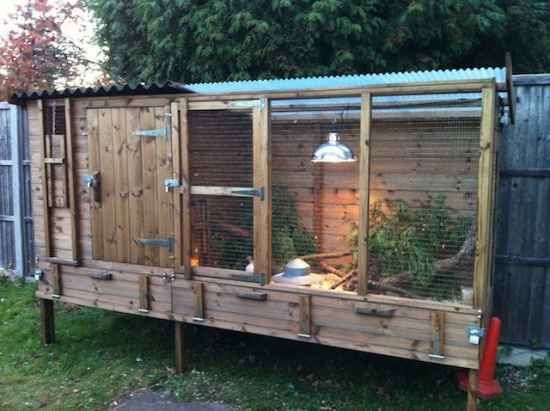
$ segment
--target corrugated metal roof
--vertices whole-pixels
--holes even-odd
[[[82,97],[113,96],[159,94],[188,93],[214,94],[281,91],[331,88],[345,88],[389,84],[420,83],[438,81],[449,81],[494,79],[499,83],[505,82],[506,68],[472,68],[464,69],[421,71],[357,75],[352,75],[261,80],[238,81],[186,84],[170,81],[160,84],[117,85],[81,88],[68,88],[61,90],[38,91],[18,93],[13,96],[11,101],[15,102],[23,100],[45,98]]]
[[[314,89],[333,88],[345,88],[388,84],[409,83],[417,83],[441,81],[477,80],[494,79],[500,83],[505,82],[506,68],[472,68],[466,69],[403,72],[376,74],[314,77],[283,79],[240,81],[186,84],[186,88],[196,93],[211,94],[219,94],[241,92],[261,92]]]
[[[94,87],[72,88],[68,88],[61,90],[52,90],[36,91],[16,93],[11,99],[13,101],[44,98],[84,97],[116,96],[133,95],[162,94],[187,93],[192,92],[183,84],[171,81],[163,83],[155,83],[148,85],[142,83],[134,85],[127,84],[123,85],[114,85]]]

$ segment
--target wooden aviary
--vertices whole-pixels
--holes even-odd
[[[175,325],[176,370],[184,371],[184,326],[188,323],[271,336],[469,369],[471,381],[476,381],[482,347],[470,336],[484,327],[491,310],[494,212],[500,95],[507,87],[490,79],[412,84],[399,84],[349,88],[213,95],[192,93],[65,96],[34,95],[21,101],[28,113],[32,157],[33,203],[37,268],[43,272],[36,294],[41,303],[42,339],[46,344],[54,341],[52,300],[173,321]],[[332,132],[354,155],[345,162],[312,162],[312,156]],[[302,285],[279,281],[287,263],[298,256],[311,266],[310,281]],[[473,390],[469,395],[470,410],[476,406]],[[60,149],[52,151],[49,140]]]

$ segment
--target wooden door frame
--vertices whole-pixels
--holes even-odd
[[[482,106],[480,130],[480,160],[478,176],[478,214],[476,222],[476,248],[473,278],[474,300],[473,308],[478,309],[484,313],[488,311],[489,276],[494,255],[493,239],[494,222],[492,217],[494,212],[494,196],[495,186],[494,181],[498,173],[495,166],[496,148],[497,88],[497,82],[488,80],[480,82],[437,84],[368,87],[362,92],[360,146],[360,201],[358,267],[359,283],[358,294],[370,298],[368,291],[368,231],[369,227],[368,216],[369,205],[370,137],[373,119],[372,112],[372,99],[377,96],[402,95],[421,95],[453,93],[465,91],[481,93]]]
[[[175,247],[176,253],[176,272],[183,273],[186,279],[191,279],[194,275],[257,282],[263,285],[269,283],[271,275],[271,166],[270,101],[263,96],[245,101],[210,101],[206,104],[191,105],[186,97],[178,99],[177,103],[172,103],[172,118],[179,121],[172,121],[173,127],[172,138],[178,140],[173,143],[174,177],[182,183],[177,193],[179,198],[175,199],[176,227]],[[249,109],[252,115],[253,187],[263,189],[263,198],[253,197],[253,248],[254,276],[250,276],[243,271],[200,266],[192,267],[191,261],[192,235],[191,195],[205,192],[206,187],[190,186],[189,128],[188,121],[189,110],[223,110],[227,111]],[[224,194],[220,187],[219,194]]]
[[[101,110],[125,110],[127,113],[132,110],[137,111],[144,109],[153,110],[153,119],[152,128],[155,124],[154,113],[155,110],[163,110],[167,113],[170,113],[172,107],[169,101],[164,104],[159,104],[155,101],[147,105],[145,100],[142,104],[136,105],[99,106],[88,106],[85,108],[88,133],[88,153],[89,157],[88,170],[88,174],[91,175],[98,171],[97,168],[99,152],[95,144],[99,144],[93,140],[98,138],[100,131],[100,122],[97,117],[94,122],[94,116],[90,116],[90,111],[97,112]],[[99,261],[120,264],[151,266],[152,265],[140,264],[130,261],[130,255],[128,261],[124,262],[115,261],[105,257],[102,251],[99,256],[95,245],[97,241],[102,241],[102,238],[95,238],[94,233],[94,228],[102,224],[103,215],[97,215],[97,204],[95,204],[90,193],[90,202],[89,202],[91,222],[92,250],[92,261]],[[133,130],[126,129],[126,139],[130,136]],[[170,146],[170,151],[167,151],[167,156],[172,157],[173,150]],[[170,136],[166,136],[171,147],[173,141]],[[159,182],[157,177],[157,189],[161,187]],[[129,244],[131,248],[132,240],[130,237]],[[159,218],[157,222],[160,228]],[[128,236],[132,237],[130,231]]]

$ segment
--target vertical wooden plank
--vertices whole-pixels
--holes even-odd
[[[175,366],[177,374],[181,374],[185,369],[185,350],[184,337],[185,325],[181,322],[177,321],[174,323],[175,329]]]
[[[65,135],[55,135],[55,139],[59,139],[60,157],[66,161],[63,164],[58,166],[61,170],[60,169],[62,176],[61,181],[62,189],[61,198],[58,206],[56,203],[56,207],[65,208],[70,207],[69,200],[70,202],[69,187],[69,166],[67,156],[67,141],[68,137],[67,133],[68,131],[67,129]],[[66,106],[62,106],[64,114],[65,120],[65,127],[68,121],[67,117],[67,113]],[[56,108],[54,105],[54,111]],[[70,123],[70,116],[69,121]]]
[[[99,109],[99,153],[101,165],[101,172],[102,212],[103,234],[104,245],[103,252],[103,259],[110,261],[117,261],[117,244],[118,240],[117,235],[115,215],[115,173],[113,147],[113,132],[112,109]]]
[[[359,216],[358,260],[358,295],[366,295],[368,291],[368,237],[369,223],[370,165],[370,144],[372,120],[372,97],[371,93],[363,93],[362,98],[360,120],[359,168],[359,195],[360,199]]]
[[[134,264],[143,264],[144,260],[144,248],[136,244],[135,240],[143,237],[143,223],[144,217],[143,198],[142,155],[142,142],[140,137],[135,135],[134,132],[141,128],[141,118],[139,109],[130,108],[126,110],[126,129],[128,145],[128,159],[129,199],[130,245],[130,262]]]
[[[52,277],[52,297],[54,297],[59,298],[62,294],[62,287],[60,267],[58,264],[53,264],[51,265]]]
[[[43,201],[42,200],[43,208],[43,225],[45,248],[45,257],[52,257],[52,249],[50,227],[49,203],[48,196],[49,198],[48,185],[48,171],[45,159],[47,156],[47,150],[46,137],[44,131],[44,105],[42,100],[38,100],[37,105],[37,113],[38,117],[37,122],[38,127],[37,132],[40,138],[41,162],[40,166],[41,168],[41,186]]]
[[[45,175],[46,175],[47,199],[47,207],[54,207],[55,203],[54,199],[55,197],[53,166],[51,163],[47,163]],[[47,134],[44,136],[46,145],[45,148],[45,158],[51,158],[53,151],[53,131],[54,125],[52,125],[52,134]],[[48,112],[52,111],[52,107],[48,106],[47,105],[46,110]],[[50,117],[48,115],[44,118],[48,121]]]
[[[488,320],[492,315],[493,311],[494,289],[494,281],[496,262],[495,258],[496,254],[496,240],[497,204],[499,185],[500,184],[499,169],[500,132],[498,118],[499,106],[498,101],[495,107],[495,126],[493,142],[493,154],[492,175],[490,217],[489,240],[490,250],[489,255],[487,288],[486,295],[486,304],[485,319]]]
[[[170,191],[166,191],[164,185],[164,180],[172,177],[172,169],[171,138],[165,137],[156,138],[156,149],[157,181],[156,185],[157,193],[158,225],[158,236],[162,238],[167,238],[174,237],[174,220],[173,195]],[[158,264],[162,267],[168,267],[173,265],[174,254],[173,250],[162,247],[159,250],[159,255]],[[159,107],[155,109],[156,124],[155,128],[159,129],[166,126],[167,118],[167,114],[170,114],[170,106],[166,107]]]
[[[433,358],[444,358],[445,348],[445,312],[439,311],[432,311],[431,314],[432,330],[431,349],[432,353],[430,356]]]
[[[39,299],[40,315],[40,324],[41,340],[43,344],[51,344],[55,342],[55,321],[54,302],[51,300],[43,299]]]
[[[183,268],[184,275],[186,279],[192,279],[192,273],[191,259],[192,251],[192,229],[191,206],[190,177],[189,131],[188,122],[188,104],[187,99],[182,98],[178,100],[180,114],[179,118],[180,138],[180,154],[181,158],[180,169],[180,178],[182,183],[181,198],[181,211],[180,215],[182,236],[181,241],[181,255],[182,259],[181,264]]]
[[[505,56],[506,72],[506,86],[510,120],[511,124],[513,125],[515,124],[516,102],[516,95],[513,83],[513,77],[512,58],[510,52],[506,52]]]
[[[467,395],[467,411],[477,411],[477,405],[478,401],[476,393],[477,388],[478,384],[478,370],[469,370],[468,375],[469,389]]]
[[[74,159],[73,137],[72,126],[72,118],[71,99],[66,98],[64,107],[65,111],[66,149],[66,154],[68,186],[68,195],[71,230],[71,244],[72,260],[78,263],[80,259],[79,239],[78,210],[76,202],[76,193],[78,189],[75,179],[75,175],[76,169]]]
[[[266,282],[269,283],[271,276],[271,213],[272,209],[271,200],[271,146],[270,123],[270,101],[266,98],[260,98],[260,105],[253,108],[253,181],[254,187],[263,189],[263,199],[256,197],[254,199],[254,273],[257,275],[265,275]]]
[[[311,295],[301,295],[299,298],[299,332],[298,336],[305,338],[311,338],[312,334],[312,329],[311,306]]]
[[[182,190],[174,189],[172,191],[174,230],[174,258],[173,265],[175,272],[184,273],[183,265],[182,244]],[[172,161],[172,178],[182,183],[181,172],[181,157],[180,134],[180,129],[179,106],[177,102],[172,102],[170,106],[171,126],[171,139]]]
[[[147,313],[150,309],[150,277],[146,274],[139,276],[139,312]]]
[[[99,110],[95,109],[88,109],[86,113],[87,124],[89,159],[89,174],[93,175],[101,171],[101,162],[99,151]],[[102,211],[101,204],[94,201],[93,190],[88,187],[88,192],[91,216],[92,244],[92,255],[94,259],[103,259],[103,230]]]
[[[114,196],[115,210],[116,232],[116,249],[117,261],[122,262],[129,262],[130,246],[130,237],[129,198],[128,154],[128,146],[126,124],[126,110],[122,109],[112,109],[113,135],[113,155],[115,159],[114,164],[114,177],[115,183]]]
[[[482,89],[482,108],[480,146],[480,154],[478,180],[478,210],[477,221],[476,254],[474,272],[474,307],[479,308],[486,312],[488,279],[491,266],[490,257],[492,248],[491,239],[492,223],[491,219],[492,211],[492,198],[495,149],[494,145],[495,127],[495,96],[496,92],[494,82],[492,86],[487,86]]]
[[[204,321],[205,317],[204,300],[204,284],[199,282],[193,283],[194,303],[195,308],[194,311],[194,315],[193,320],[198,321]]]
[[[158,196],[157,189],[158,177],[156,154],[157,137],[141,137],[142,143],[142,157],[143,195],[142,199],[143,207],[143,238],[158,238]],[[147,130],[155,129],[155,109],[146,107],[141,110],[141,119],[142,129]],[[159,247],[149,246],[144,246],[144,264],[149,265],[159,265]]]

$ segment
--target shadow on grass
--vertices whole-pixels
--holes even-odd
[[[187,372],[179,377],[173,373],[173,326],[170,322],[58,304],[56,317],[57,343],[46,348],[38,342],[38,313],[32,285],[0,285],[0,409],[40,408],[51,409],[104,409],[113,399],[144,386],[150,386],[157,390],[169,391],[179,400],[221,401],[244,410],[465,410],[465,394],[455,388],[455,369],[304,343],[190,325],[186,326],[186,356]],[[549,391],[539,390],[529,393],[516,392],[483,404],[483,409],[523,409],[538,410],[550,403]]]

